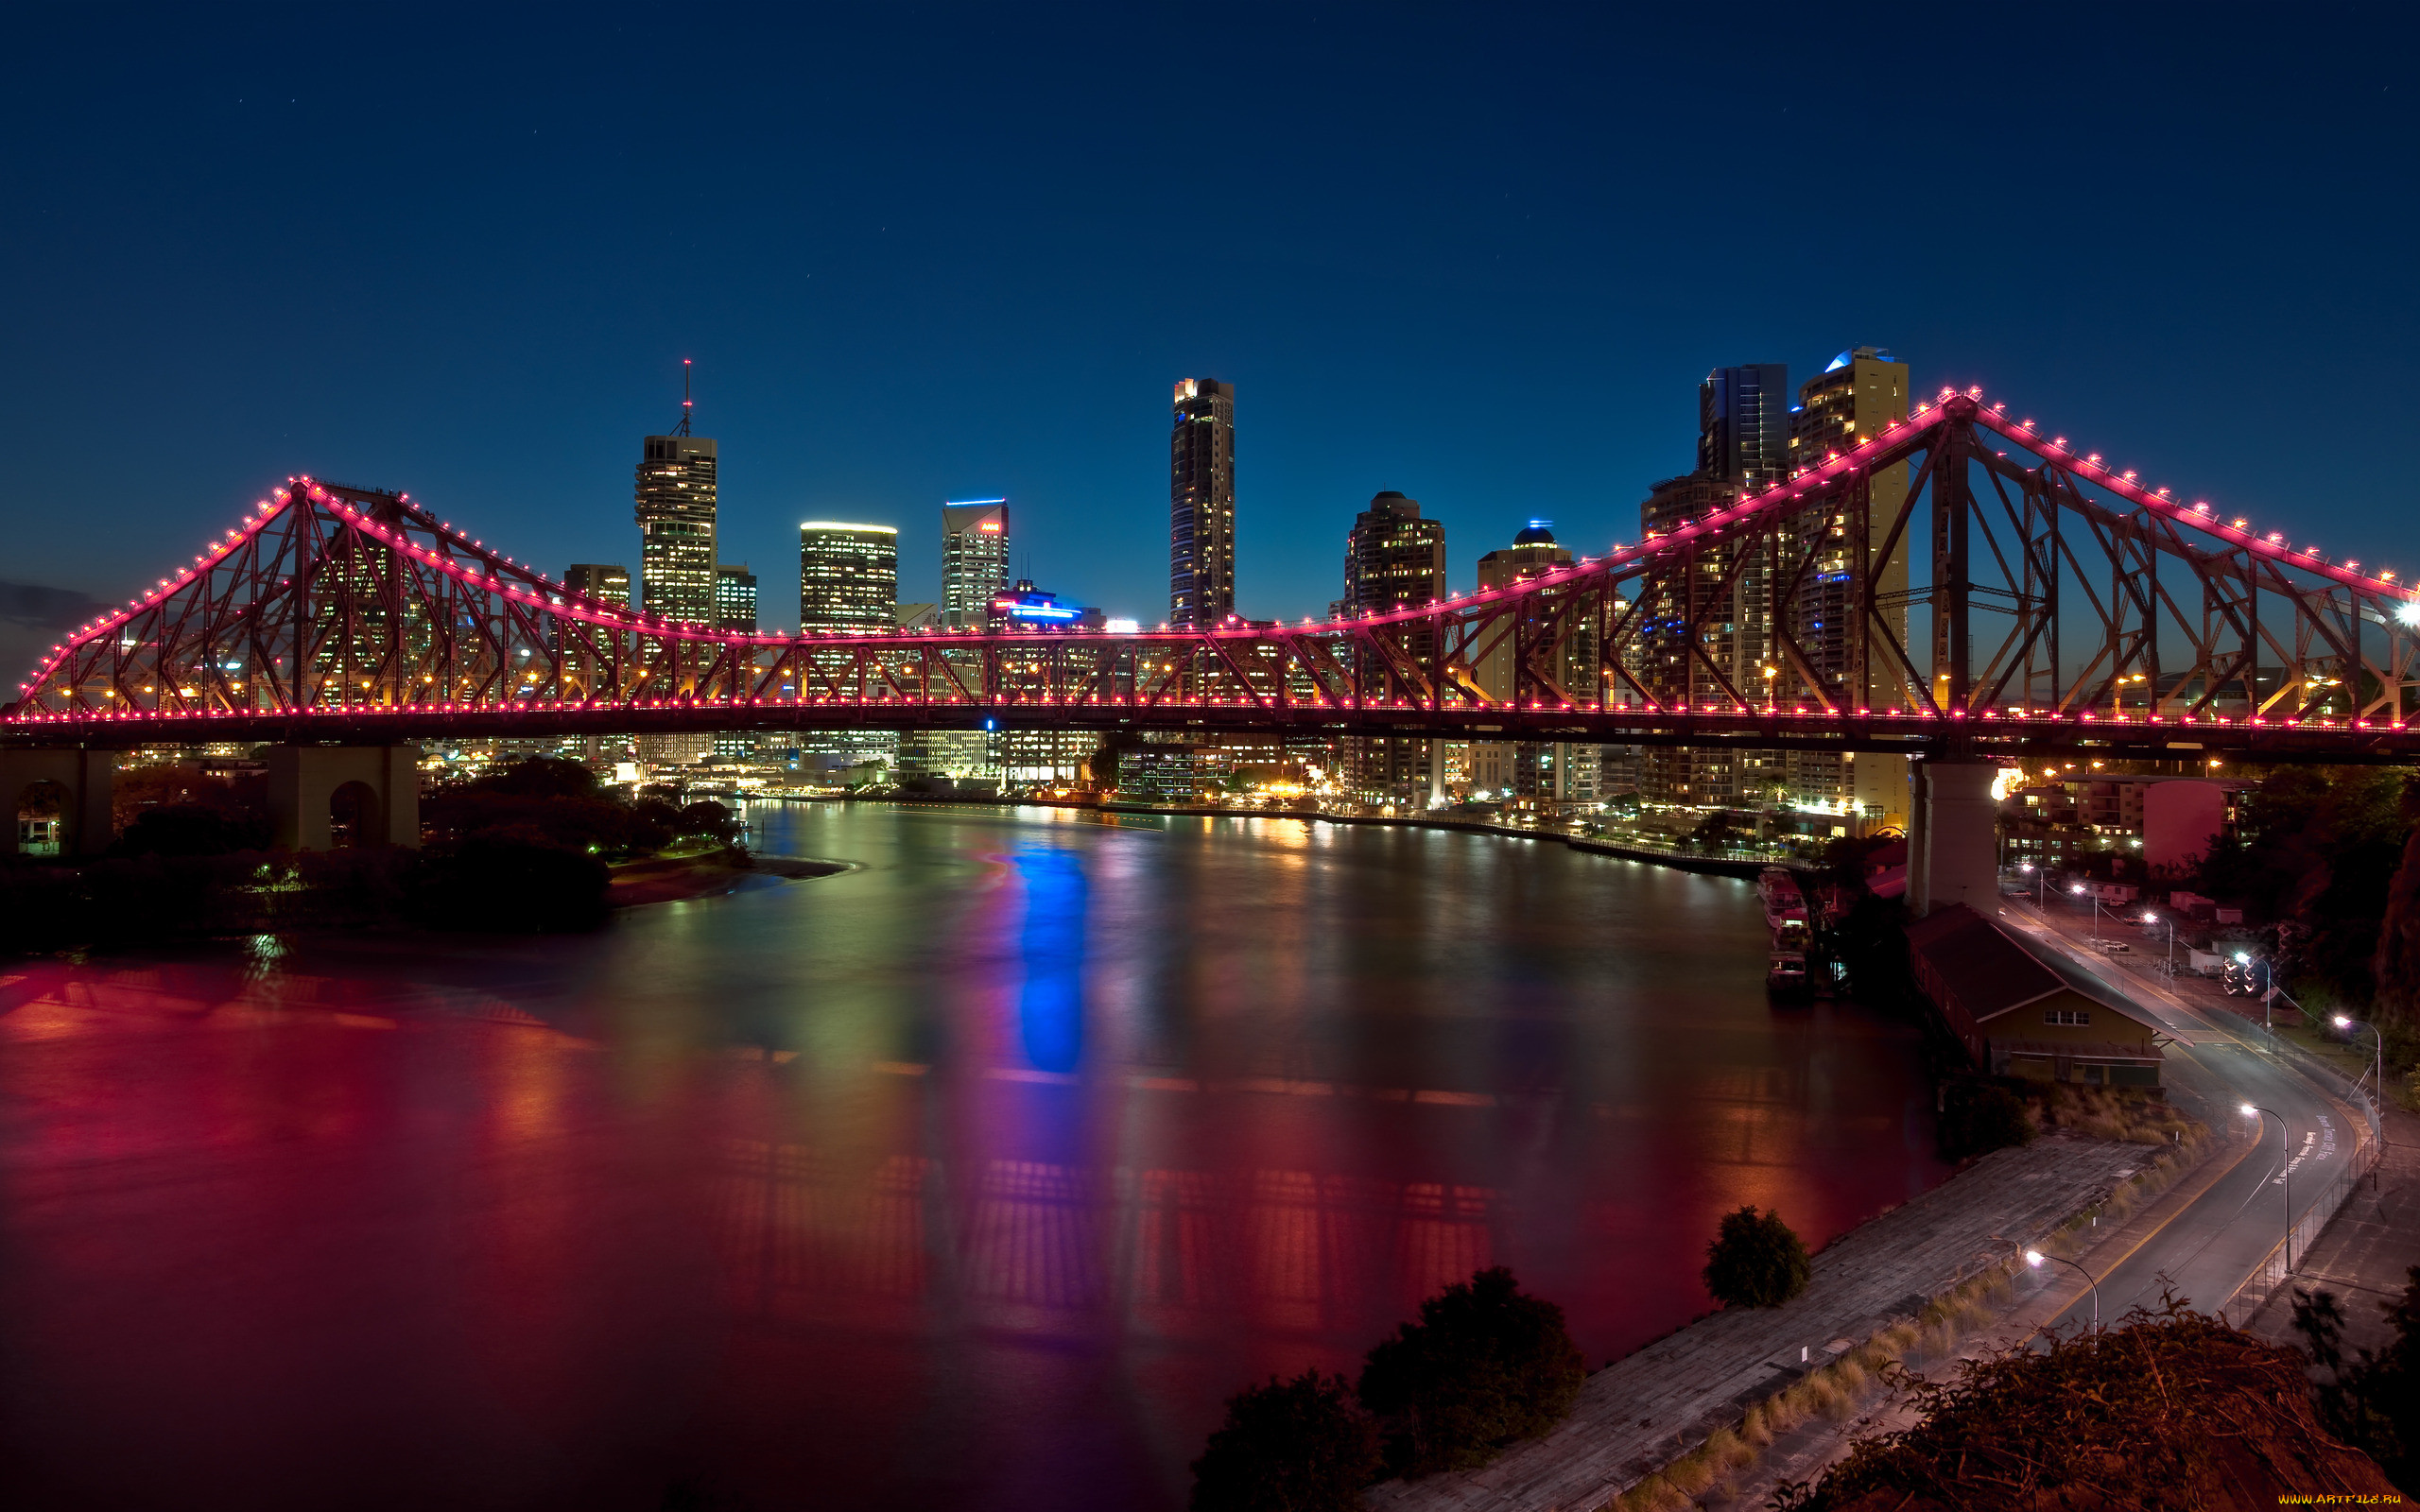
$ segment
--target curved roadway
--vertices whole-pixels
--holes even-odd
[[[2099,1276],[2100,1316],[2111,1323],[2135,1306],[2157,1307],[2164,1283],[2197,1310],[2215,1313],[2226,1305],[2287,1232],[2289,1194],[2297,1223],[2347,1163],[2368,1159],[2366,1114],[2340,1101],[2290,1058],[2263,1048],[2256,1031],[2225,1007],[2197,1005],[2160,978],[2086,954],[2066,931],[2039,917],[2028,900],[2004,899],[1999,919],[2043,962],[2082,990],[2120,1000],[2150,1016],[2171,1040],[2162,1075],[2171,1102],[2201,1119],[2227,1142],[2211,1158],[2222,1165],[2214,1180],[2205,1169],[2186,1178],[2205,1185]],[[2291,1166],[2281,1180],[2278,1119],[2260,1118],[2258,1139],[2239,1108],[2247,1102],[2282,1117],[2291,1144]],[[2079,1295],[2050,1324],[2057,1328],[2090,1321],[2092,1299],[2071,1271],[2057,1267]]]

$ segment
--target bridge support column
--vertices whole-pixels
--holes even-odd
[[[1915,790],[1910,845],[1907,900],[1910,912],[1920,917],[1939,905],[1960,902],[1987,914],[1996,906],[1997,893],[1996,803],[1990,792],[1999,768],[1994,762],[1926,761],[1914,765]]]
[[[333,846],[332,807],[338,790],[356,783],[367,791],[360,796],[361,829],[355,844],[420,847],[418,747],[325,747],[290,745],[272,747],[268,752],[268,797],[274,845],[292,850],[329,850]]]
[[[0,854],[14,854],[20,848],[18,815],[36,784],[54,784],[59,791],[59,817],[63,832],[60,853],[90,855],[105,850],[113,838],[112,803],[116,751],[78,748],[0,748],[0,799],[6,799],[6,833],[0,833]]]

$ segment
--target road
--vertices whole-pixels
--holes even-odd
[[[2135,1306],[2157,1307],[2164,1284],[2199,1311],[2221,1310],[2285,1235],[2290,1221],[2305,1214],[2346,1161],[2366,1160],[2368,1131],[2363,1113],[2340,1101],[2289,1059],[2263,1048],[2257,1030],[2222,1006],[2197,1005],[2166,979],[2085,953],[2082,922],[2040,915],[2031,901],[2005,897],[1999,919],[2046,964],[2082,990],[2116,999],[2150,1015],[2172,1040],[2163,1074],[2171,1102],[2204,1121],[2225,1141],[2214,1156],[2222,1173],[2100,1277],[2100,1312],[2110,1322]],[[2052,1323],[2061,1329],[2091,1318],[2091,1297],[2072,1272],[2056,1266],[2080,1295]],[[2272,1110],[2284,1120],[2293,1160],[2281,1177],[2278,1119],[2250,1120],[2238,1110],[2245,1102]],[[2132,936],[2130,925],[2103,931]]]

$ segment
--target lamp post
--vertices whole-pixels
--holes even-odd
[[[2245,1116],[2258,1116],[2277,1119],[2281,1133],[2280,1180],[2285,1194],[2285,1215],[2284,1246],[2287,1271],[2290,1275],[2293,1268],[2291,1248],[2292,1228],[2290,1168],[2291,1151],[2290,1130],[2283,1116],[2262,1107],[2245,1103],[2238,1106]]]
[[[2093,930],[2092,938],[2097,942],[2099,938],[2099,912],[2100,897],[2097,890],[2091,889],[2082,883],[2071,885],[2071,894],[2079,895],[2091,894],[2093,913]]]
[[[2051,1260],[2074,1269],[2086,1280],[2092,1299],[2092,1316],[2094,1327],[2099,1328],[2100,1313],[2097,1281],[2090,1272],[2078,1263],[2062,1257],[2048,1256],[2036,1249],[2027,1249],[2023,1255],[2030,1266],[2038,1269]]]
[[[2373,1035],[2375,1046],[2374,1071],[2372,1095],[2374,1103],[2383,1108],[2383,1047],[2382,1035],[2375,1024],[2338,1014],[2332,1021],[2339,1029],[2365,1028]]]
[[[2169,946],[2166,972],[2172,977],[2175,942],[2173,921],[2154,913],[2146,912],[2142,917],[2142,921],[2146,924],[2159,923],[2166,925]]]

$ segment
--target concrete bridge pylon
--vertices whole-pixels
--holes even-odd
[[[1996,905],[1998,880],[1996,833],[1997,805],[1991,790],[2001,766],[1990,761],[1926,761],[1914,765],[1914,792],[1910,837],[1907,902],[1910,914],[1920,917],[1945,903],[1963,903],[1987,916]]]
[[[333,804],[339,790],[357,784],[365,791],[357,795],[361,830],[354,837],[355,844],[420,847],[418,746],[355,747],[280,745],[268,749],[268,795],[273,843],[285,849],[324,850],[333,848]]]

